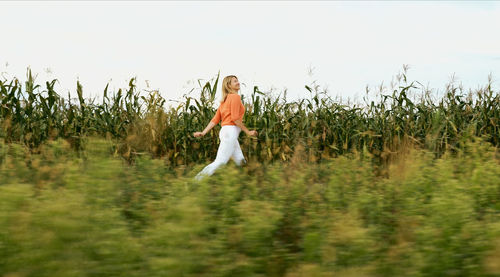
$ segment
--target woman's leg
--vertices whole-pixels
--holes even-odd
[[[215,161],[208,165],[201,171],[195,176],[195,179],[200,180],[205,176],[209,176],[213,174],[218,167],[227,163],[232,155],[235,148],[235,143],[238,143],[236,134],[235,129],[231,128],[221,128],[220,135],[220,143],[218,148],[217,155]]]
[[[231,158],[239,167],[240,165],[241,167],[242,163],[246,163],[246,160],[244,156],[239,143],[237,139],[236,142],[234,145],[235,146]]]

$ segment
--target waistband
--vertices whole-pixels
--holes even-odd
[[[241,129],[239,126],[235,125],[225,125],[220,128],[234,128]]]

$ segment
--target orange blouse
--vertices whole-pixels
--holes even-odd
[[[215,115],[211,120],[214,124],[218,124],[222,120],[221,126],[230,125],[237,125],[233,122],[238,119],[243,120],[243,116],[245,112],[245,108],[241,100],[241,96],[236,93],[231,93],[226,96],[226,100],[220,104]]]

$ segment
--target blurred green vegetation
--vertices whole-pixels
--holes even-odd
[[[445,152],[437,158],[434,151],[412,147],[401,149],[391,160],[384,175],[380,175],[372,153],[366,149],[313,163],[308,162],[307,144],[298,143],[288,163],[264,164],[254,160],[240,168],[231,162],[199,183],[192,178],[204,165],[169,167],[169,157],[155,158],[150,154],[138,155],[131,165],[116,151],[116,141],[89,135],[82,142],[82,151],[74,151],[72,143],[61,137],[41,143],[37,152],[32,152],[28,146],[0,138],[0,276],[253,276],[500,276],[500,154],[490,140],[471,136],[455,151]]]

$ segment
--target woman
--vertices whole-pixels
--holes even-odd
[[[207,126],[202,132],[194,132],[193,137],[199,137],[203,136],[222,120],[221,127],[219,134],[220,139],[220,143],[215,161],[208,165],[200,172],[195,177],[196,180],[200,180],[205,176],[212,175],[217,168],[227,163],[231,157],[238,166],[246,162],[238,141],[239,134],[242,129],[248,136],[257,136],[257,131],[253,130],[251,131],[246,128],[242,122],[243,116],[245,112],[245,108],[241,101],[241,97],[238,93],[240,86],[237,77],[233,75],[229,75],[224,78],[222,82],[222,90],[223,96],[216,113]]]

